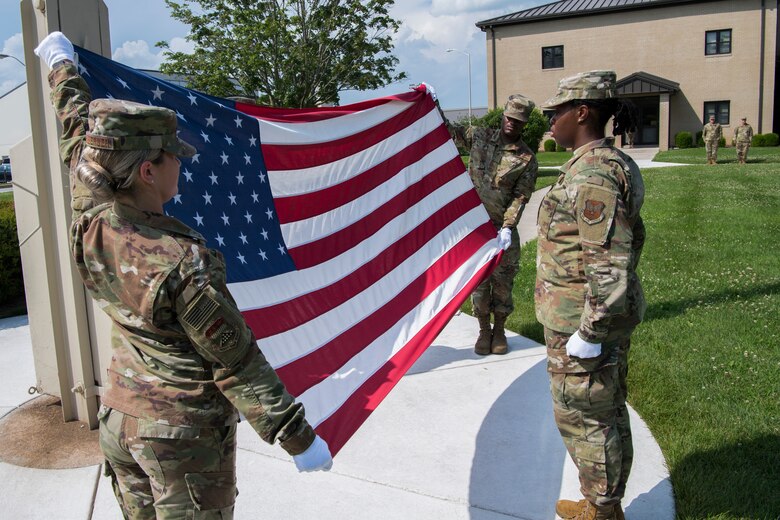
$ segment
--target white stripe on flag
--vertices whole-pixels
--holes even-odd
[[[269,171],[270,186],[274,197],[286,197],[314,192],[343,182],[352,178],[397,154],[415,142],[419,140],[440,126],[443,122],[435,109],[430,111],[416,122],[378,143],[348,157],[330,163],[309,168],[298,169]]]
[[[435,191],[397,217],[389,221],[377,232],[341,255],[311,268],[286,273],[270,278],[229,284],[229,288],[241,311],[251,310],[281,303],[323,287],[349,274],[379,254],[388,246],[418,226],[446,204],[472,189],[473,185],[467,175],[460,175]],[[488,219],[483,209],[481,224]]]
[[[437,315],[470,280],[470,275],[490,261],[497,253],[495,242],[490,242],[481,248],[443,283],[418,305],[394,325],[328,378],[302,393],[298,398],[305,406],[307,420],[315,427],[331,415],[368,379],[381,367],[392,360],[392,356],[402,349],[433,317]]]
[[[358,221],[374,211],[379,207],[423,178],[439,167],[451,160],[455,151],[452,141],[448,141],[428,154],[419,161],[401,170],[392,178],[381,184],[369,192],[338,208],[307,219],[281,225],[282,235],[289,249],[326,237]]]
[[[319,121],[300,123],[285,123],[260,119],[261,131],[261,141],[267,145],[290,145],[311,144],[332,141],[353,135],[372,128],[397,115],[415,104],[413,103],[395,100],[372,108]]]
[[[363,320],[394,298],[413,280],[417,278],[475,228],[484,223],[484,214],[481,207],[476,207],[452,223],[425,245],[366,290],[340,305],[293,329],[261,339],[261,347],[268,360],[274,368],[278,368],[317,350],[342,333]]]

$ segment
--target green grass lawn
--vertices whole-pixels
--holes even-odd
[[[560,166],[567,162],[572,157],[573,153],[570,151],[565,151],[561,152],[537,152],[536,157],[540,167],[555,167]]]
[[[0,201],[11,200],[13,200],[13,193],[14,192],[10,191],[8,192],[4,192],[0,193]]]
[[[706,150],[702,148],[678,149],[658,153],[654,159],[656,161],[689,164],[706,164]],[[777,147],[750,147],[748,154],[748,164],[776,163],[780,162],[780,149]],[[718,164],[736,164],[736,149],[733,147],[724,148],[720,147],[718,151]]]
[[[679,519],[780,519],[780,296],[780,164],[780,149],[760,149],[749,165],[689,166],[645,170],[646,198],[642,213],[649,233],[640,264],[640,273],[648,302],[648,313],[634,335],[630,357],[629,401],[647,423],[661,447],[669,466]],[[507,322],[510,329],[543,343],[542,328],[534,319],[533,294],[536,243],[523,247],[520,270],[514,292],[516,310]],[[659,160],[682,162],[676,153]]]

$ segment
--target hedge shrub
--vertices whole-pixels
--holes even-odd
[[[698,131],[697,133],[696,131],[696,146],[699,147],[704,147],[703,133],[702,131]],[[725,147],[726,145],[726,138],[722,136],[719,140],[719,146],[721,147]]]
[[[554,139],[548,139],[546,140],[545,140],[543,145],[544,147],[544,151],[547,152],[552,152],[556,150],[557,145]]]
[[[693,137],[691,133],[686,131],[679,131],[675,136],[675,143],[676,147],[682,149],[689,148],[693,148]]]
[[[11,301],[24,293],[22,269],[13,200],[0,201],[0,303]]]
[[[755,134],[752,141],[752,146],[763,147],[769,147],[778,146],[780,143],[780,136],[775,133],[769,133],[765,134]]]

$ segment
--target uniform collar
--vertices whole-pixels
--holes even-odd
[[[161,214],[153,212],[139,210],[131,206],[114,201],[112,209],[115,215],[132,223],[167,231],[177,234],[187,236],[200,241],[205,241],[202,235],[177,219]]]
[[[504,150],[517,150],[522,148],[523,141],[522,140],[522,135],[518,137],[515,141],[511,142],[506,142],[502,131],[499,129],[497,136],[498,143],[500,143]]]
[[[561,168],[562,171],[567,171],[577,160],[590,151],[599,148],[608,148],[614,146],[615,137],[605,137],[605,138],[592,141],[583,145],[574,151],[571,159],[565,164]]]

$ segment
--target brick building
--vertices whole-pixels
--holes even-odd
[[[554,93],[559,79],[585,70],[612,69],[617,72],[619,93],[633,99],[640,111],[640,124],[635,139],[636,144],[658,146],[663,150],[674,145],[674,135],[680,131],[698,132],[711,114],[724,126],[724,133],[729,141],[741,117],[746,117],[757,133],[766,133],[780,129],[777,112],[778,0],[561,0],[476,23],[486,33],[488,76],[488,103],[491,108],[500,105],[511,93],[520,92],[541,103]]]

